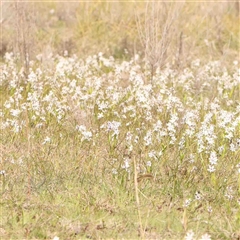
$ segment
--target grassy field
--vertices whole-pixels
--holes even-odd
[[[200,239],[240,239],[240,99],[239,30],[236,22],[239,18],[236,3],[187,3],[178,6],[168,3],[153,6],[144,3],[100,2],[93,3],[18,3],[2,3],[3,18],[1,22],[3,35],[1,48],[0,109],[1,127],[0,150],[1,154],[0,173],[1,196],[0,239],[6,239]],[[16,12],[19,20],[19,25],[13,20]],[[160,9],[166,9],[167,15],[161,14]],[[69,45],[62,44],[68,36]]]

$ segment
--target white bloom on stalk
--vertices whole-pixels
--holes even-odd
[[[146,121],[151,121],[152,119],[152,115],[150,111],[147,111],[146,114]]]
[[[149,152],[148,155],[150,158],[154,158],[156,160],[157,159],[156,155],[156,151],[154,150],[153,150]]]
[[[148,146],[152,144],[152,132],[150,131],[148,131],[145,136],[144,138],[145,146]]]
[[[189,230],[186,235],[185,238],[185,240],[194,240],[194,235],[195,235],[193,231],[194,230]]]
[[[12,126],[12,131],[15,133],[19,133],[22,129],[22,127],[24,123],[23,121],[21,122],[15,120],[11,120],[9,121],[11,126]]]
[[[135,136],[134,143],[138,143],[139,139],[139,136]]]
[[[209,114],[206,114],[199,131],[197,134],[198,148],[198,152],[200,153],[204,150],[208,150],[214,147],[215,143],[215,140],[217,137],[215,133],[215,129],[213,124],[211,124],[211,119],[213,115],[212,113],[207,113]]]
[[[101,111],[106,111],[107,110],[109,106],[108,102],[104,101],[100,101],[96,104],[98,105],[98,109]]]
[[[224,149],[224,146],[220,146],[219,148],[218,146],[218,151],[220,154],[223,153]]]
[[[190,154],[189,157],[189,163],[194,163],[195,162],[195,158],[194,154]]]
[[[222,128],[224,128],[230,123],[233,121],[233,113],[227,112],[229,111],[221,110],[218,113],[217,120],[218,126]]]
[[[200,239],[201,240],[211,240],[211,236],[210,235],[206,233],[207,234],[202,235]]]
[[[194,136],[193,135],[195,131],[196,126],[196,122],[198,118],[199,115],[197,111],[189,111],[184,115],[183,119],[184,123],[189,127],[186,130],[186,135],[190,136]]]
[[[153,131],[156,132],[160,131],[160,130],[162,127],[162,123],[159,119],[154,125],[153,127]]]
[[[11,109],[10,112],[13,117],[18,117],[21,112],[21,110],[17,109]]]
[[[147,167],[151,167],[152,164],[151,161],[147,161],[146,164]]]
[[[212,173],[216,171],[214,170],[216,170],[214,165],[209,165],[207,171],[208,169],[208,172]]]
[[[77,125],[76,128],[76,130],[82,134],[81,142],[82,141],[86,140],[89,141],[92,139],[92,133],[91,131],[87,131],[86,126],[82,125]]]
[[[50,143],[51,142],[51,138],[47,136],[44,140],[42,144],[45,145],[46,143]]]
[[[101,113],[98,113],[97,118],[98,119],[100,119],[104,117],[104,115],[101,111]]]
[[[130,161],[129,157],[125,157],[124,160],[124,164],[123,162],[122,168],[126,170],[128,173],[130,169],[129,170],[130,166],[129,160]]]
[[[230,146],[230,151],[234,152],[238,149],[237,148],[234,143],[231,143]]]
[[[184,148],[185,144],[185,137],[183,136],[180,141],[178,145],[179,145],[179,148],[180,150]]]
[[[207,209],[208,212],[211,213],[213,212],[211,211],[213,211],[211,206],[210,205]]]
[[[11,106],[14,102],[15,101],[13,97],[10,97],[8,101],[5,102],[4,107],[8,108],[12,107]]]
[[[169,133],[170,138],[171,136],[170,144],[174,144],[176,140],[176,135],[175,137],[176,129],[177,125],[178,127],[178,122],[177,122],[179,118],[178,117],[177,112],[176,114],[172,114],[171,117],[170,121],[167,124],[167,129]]]
[[[217,157],[217,155],[215,151],[212,151],[210,155],[209,161],[211,165],[216,165],[218,160]]]
[[[8,101],[7,100],[4,104],[4,107],[8,109],[12,108],[11,107],[11,103]]]
[[[202,197],[200,192],[198,190],[195,194],[195,199],[197,200],[201,200]]]
[[[36,75],[32,70],[28,76],[27,82],[28,81],[30,83],[35,84],[33,83],[37,82],[37,76]]]
[[[234,192],[231,186],[227,186],[225,196],[227,199],[231,201],[231,199],[232,201],[234,197],[233,194]]]
[[[108,133],[109,132],[113,132],[112,136],[118,136],[119,134],[119,128],[121,125],[121,123],[116,121],[108,121],[105,126],[105,127]]]
[[[132,139],[133,136],[131,132],[127,132],[126,136],[126,140],[128,144],[131,143]]]
[[[188,198],[190,199],[186,199],[183,204],[183,207],[186,208],[191,204],[192,200],[193,199]]]

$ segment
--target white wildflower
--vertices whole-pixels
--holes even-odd
[[[76,128],[76,130],[82,134],[81,142],[82,141],[86,140],[89,141],[92,139],[92,135],[93,136],[91,131],[87,131],[86,126],[82,125],[77,125]]]
[[[42,144],[45,145],[46,143],[50,143],[51,142],[51,138],[47,136],[44,140]]]
[[[144,138],[145,144],[145,146],[148,146],[152,144],[152,132],[150,131],[148,131]]]
[[[151,167],[152,164],[151,161],[147,161],[146,164],[147,167]]]
[[[195,159],[195,158],[194,154],[190,154],[189,159],[189,163],[194,163]]]
[[[11,109],[10,112],[13,117],[18,117],[21,112],[21,110],[17,109]]]
[[[197,200],[201,200],[202,197],[200,192],[198,190],[195,194],[195,199]]]
[[[122,168],[126,170],[127,171],[129,171],[130,166],[130,162],[129,164],[130,159],[127,157],[125,157],[124,160],[124,165],[123,163]]]
[[[187,207],[191,204],[192,200],[193,199],[188,198],[190,199],[186,199],[183,204],[183,207],[186,208]]]
[[[210,205],[207,209],[208,212],[211,213],[213,212],[211,211],[213,211],[211,206]]]
[[[212,173],[215,172],[216,169],[214,165],[208,165],[208,170],[207,168],[208,172]]]
[[[195,235],[193,231],[194,230],[189,230],[186,235],[185,238],[185,240],[194,240],[194,235]]]
[[[231,143],[230,146],[230,151],[234,152],[238,149],[237,148],[234,143]]]
[[[113,132],[112,136],[118,136],[119,134],[119,128],[121,125],[121,123],[116,121],[111,121],[113,122],[108,121],[106,127],[108,132],[112,131]]]
[[[207,234],[202,235],[200,239],[201,240],[211,240],[211,236],[210,235],[206,233]]]
[[[49,12],[51,15],[55,13],[55,10],[53,9],[52,8]],[[56,240],[58,239],[53,239]]]
[[[217,157],[217,155],[215,151],[212,151],[210,155],[209,161],[211,165],[216,165],[218,160]]]
[[[156,159],[156,152],[157,151],[153,150],[149,152],[148,155],[151,159],[152,158]]]

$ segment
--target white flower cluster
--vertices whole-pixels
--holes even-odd
[[[86,126],[82,125],[77,125],[76,128],[76,130],[82,134],[81,142],[82,141],[86,140],[89,141],[91,140],[93,135],[91,131],[87,131],[87,130]]]
[[[195,234],[193,230],[190,230],[186,233],[185,240],[210,240],[212,239],[210,235],[206,233],[206,234],[203,235],[199,238],[195,238]]]
[[[90,144],[101,137],[106,140],[92,143],[100,146],[111,136],[112,151],[117,145],[119,151],[139,152],[144,148],[145,153],[143,161],[146,167],[152,167],[160,161],[172,155],[174,160],[179,158],[179,153],[189,152],[182,159],[189,159],[191,172],[196,173],[196,169],[202,169],[199,165],[204,164],[209,173],[217,172],[218,164],[223,162],[227,152],[235,168],[237,164],[237,153],[239,149],[240,130],[239,70],[234,63],[231,69],[222,68],[220,62],[214,61],[202,66],[199,60],[193,62],[190,67],[178,72],[168,65],[165,69],[158,69],[150,81],[150,76],[142,65],[137,55],[130,61],[117,62],[113,57],[107,58],[101,53],[88,57],[85,61],[75,56],[50,56],[55,63],[50,69],[42,68],[39,61],[31,62],[28,77],[24,76],[23,69],[19,69],[12,53],[6,53],[5,61],[2,65],[1,86],[6,92],[0,113],[1,129],[4,133],[20,134],[32,127],[39,133],[57,124],[59,129],[69,129],[72,125],[80,134],[81,140]],[[44,135],[42,144],[50,143],[49,135]],[[124,168],[131,168],[126,159],[121,158]]]

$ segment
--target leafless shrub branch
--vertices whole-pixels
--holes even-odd
[[[34,45],[34,34],[33,27],[34,23],[33,18],[33,12],[31,7],[31,3],[17,2],[15,2],[14,6],[14,10],[16,14],[15,23],[15,29],[16,33],[15,42],[15,52],[19,54],[20,58],[20,65],[24,67],[24,75],[28,77],[29,69],[29,64],[30,58],[32,54]]]
[[[172,41],[176,36],[177,22],[183,3],[170,3],[162,2],[156,1],[158,2],[148,2],[146,5],[144,20],[144,24],[138,14],[137,17],[137,26],[140,39],[142,44],[145,51],[145,59],[151,68],[152,76],[157,68],[162,68],[169,59],[168,50]]]

